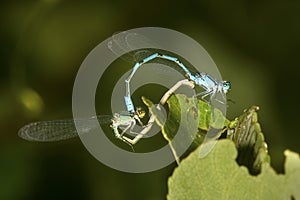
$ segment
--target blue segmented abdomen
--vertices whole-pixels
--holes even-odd
[[[128,96],[124,96],[125,103],[127,108],[127,111],[132,113],[135,112],[134,106],[132,101],[130,97]]]

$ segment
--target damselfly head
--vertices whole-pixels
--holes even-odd
[[[223,81],[222,84],[224,93],[228,93],[226,92],[230,91],[231,87],[231,83],[228,81]]]
[[[145,116],[145,112],[141,107],[137,107],[136,110],[136,114],[137,114],[139,118],[143,118]]]

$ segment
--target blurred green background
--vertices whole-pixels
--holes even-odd
[[[288,148],[294,151],[300,152],[298,127],[300,110],[297,104],[299,100],[299,82],[300,12],[300,1],[223,1],[219,0],[191,2],[177,1],[90,1],[44,0],[42,1],[11,1],[1,4],[1,55],[2,64],[0,74],[0,199],[58,199],[144,199],[149,200],[164,199],[167,192],[167,180],[175,166],[174,164],[158,171],[144,174],[128,174],[106,167],[91,156],[78,139],[47,144],[31,143],[18,138],[17,132],[20,127],[31,121],[57,119],[72,116],[71,103],[73,82],[82,61],[95,46],[116,32],[138,27],[155,26],[174,29],[190,36],[199,42],[207,50],[218,66],[223,78],[232,82],[232,90],[228,96],[237,103],[228,106],[228,116],[231,120],[251,105],[260,105],[259,117],[272,158],[272,164],[278,172],[282,172],[283,150]]]

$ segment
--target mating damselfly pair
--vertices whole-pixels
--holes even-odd
[[[173,87],[166,93],[162,99],[163,104],[177,88],[189,83],[191,87],[198,86],[205,91],[195,94],[205,100],[206,97],[209,97],[208,102],[210,102],[215,98],[217,94],[221,94],[221,98],[216,100],[222,104],[226,104],[226,99],[225,95],[231,88],[230,82],[217,80],[212,76],[204,72],[200,72],[192,73],[180,59],[175,56],[166,53],[159,50],[147,49],[136,53],[136,55],[147,55],[138,58],[125,82],[125,87],[124,98],[127,111],[114,113],[112,117],[104,116],[92,116],[86,119],[73,119],[59,120],[35,122],[27,125],[20,129],[19,136],[27,140],[34,141],[56,141],[66,139],[77,136],[77,132],[86,133],[94,128],[89,121],[97,119],[99,123],[110,123],[115,137],[130,145],[134,145],[147,134],[154,122],[154,117],[151,116],[147,124],[145,125],[141,122],[141,118],[145,115],[145,111],[141,110],[140,108],[136,108],[131,98],[131,88],[130,84],[131,80],[139,68],[145,64],[151,62],[159,61],[163,60],[169,62],[166,64],[172,67],[175,66],[183,71],[187,79],[179,82],[175,82]],[[108,43],[108,47],[113,53],[117,52],[114,48],[114,46],[118,46],[120,50],[128,48],[128,43],[123,43],[120,39],[116,39],[114,38]],[[144,128],[139,133],[133,133],[135,137],[130,139],[127,134],[128,130],[131,134],[134,127],[137,123]],[[86,125],[82,127],[82,130],[76,130],[75,123],[77,120]]]

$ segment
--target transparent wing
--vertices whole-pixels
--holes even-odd
[[[78,136],[78,133],[75,127],[74,119],[61,119],[63,120],[42,121],[38,122],[34,122],[24,126],[18,131],[18,135],[22,138],[26,140],[32,141],[47,142],[55,141],[64,140]],[[76,123],[78,121],[80,125],[80,133],[88,133],[98,125],[98,123],[95,123],[95,118],[97,118],[98,122],[102,124],[106,123],[110,123],[112,118],[110,115],[103,115],[99,116],[86,119],[76,119]]]
[[[162,49],[161,45],[160,45],[156,43],[152,40],[140,34],[136,33],[127,33],[125,38],[125,42],[121,43],[119,41],[119,44],[123,44],[128,46],[131,49],[149,49],[153,48]]]
[[[110,41],[107,43],[109,49],[116,55],[129,62],[137,62],[141,60],[143,58],[138,55],[135,54],[136,51],[141,51],[136,49],[146,49],[153,48],[154,44],[155,43],[143,35],[126,31],[118,33],[117,33],[112,36]],[[158,46],[157,44],[154,46]],[[147,52],[147,50],[144,51]]]
[[[129,33],[125,31],[126,32],[117,33],[112,36],[110,41],[108,41],[107,45],[110,50],[116,55],[120,57],[124,60],[128,62],[133,62],[135,61],[133,55],[133,54],[128,53],[132,51],[126,42],[126,37]]]
[[[153,47],[160,47],[160,45],[155,44],[155,42],[144,36],[140,34],[125,31],[113,35],[111,40],[108,43],[108,48],[115,54],[124,60],[130,63],[139,62],[155,53],[159,53],[177,57],[176,55],[173,55],[168,52],[161,50],[162,48],[153,49]],[[165,59],[158,59],[151,60],[149,63],[157,63],[165,65],[171,67],[179,72],[184,75],[185,73],[183,69],[176,63]],[[166,75],[166,76],[170,76],[171,70],[168,70],[168,68],[156,68],[152,70],[159,71],[156,73],[162,73]],[[196,73],[197,71],[193,66],[189,66],[191,72]],[[182,59],[178,58],[186,65],[188,63]]]

